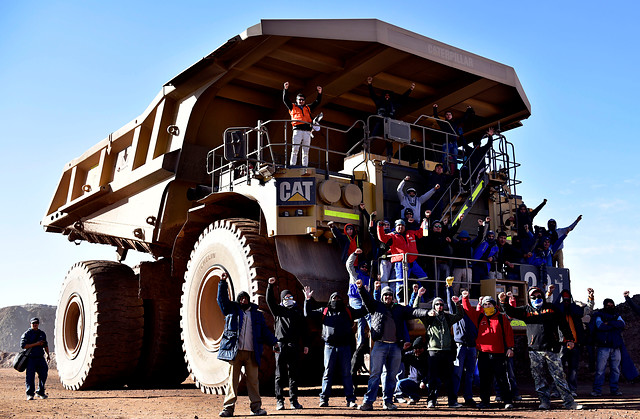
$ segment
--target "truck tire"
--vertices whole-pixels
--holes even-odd
[[[61,382],[67,390],[83,390],[91,388],[115,388],[123,386],[139,361],[143,335],[143,309],[142,300],[138,298],[138,280],[133,271],[127,266],[116,262],[106,261],[88,261],[76,263],[72,266],[64,280],[56,313],[55,328],[55,338],[57,366]]]
[[[137,388],[174,388],[179,386],[189,375],[183,354],[180,336],[180,296],[176,295],[174,299],[154,299],[144,300],[144,336],[140,359],[135,373],[128,382],[128,387]]]
[[[264,296],[266,291],[267,279],[272,276],[276,276],[277,266],[273,242],[259,234],[259,226],[256,221],[245,219],[228,219],[215,222],[207,227],[195,244],[188,263],[183,286],[181,314],[181,321],[183,348],[189,372],[196,384],[204,393],[215,394],[224,394],[229,372],[229,363],[216,359],[224,327],[224,317],[217,303],[218,283],[223,272],[228,272],[230,297],[234,301],[239,291],[247,291],[251,297],[251,301],[259,305],[260,309],[264,311],[267,324],[272,327],[273,319],[268,310]],[[260,384],[272,383],[275,363],[272,351],[265,347],[260,367]]]

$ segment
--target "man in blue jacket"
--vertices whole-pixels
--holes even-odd
[[[623,344],[622,335],[621,333],[625,326],[625,322],[616,312],[615,302],[612,299],[608,298],[603,301],[604,309],[594,312],[595,324],[595,342],[597,350],[596,373],[593,386],[592,396],[600,396],[605,377],[605,370],[608,362],[610,369],[609,383],[611,395],[622,395],[618,388],[618,382],[620,374],[620,365],[621,357],[620,348]]]
[[[263,315],[256,304],[251,303],[247,292],[243,291],[239,293],[235,302],[230,301],[227,280],[228,276],[226,272],[221,275],[218,290],[217,301],[225,318],[225,326],[218,354],[218,359],[228,361],[230,365],[230,374],[222,410],[218,415],[222,417],[233,417],[237,396],[237,392],[242,366],[245,370],[247,389],[250,401],[250,408],[253,415],[261,416],[268,414],[261,406],[261,398],[259,393],[258,372],[264,343],[274,346],[274,351],[279,351],[276,338],[267,326]]]
[[[49,351],[45,333],[39,329],[39,319],[35,317],[30,320],[31,326],[21,337],[21,349],[31,349],[28,357],[26,369],[26,388],[27,400],[33,400],[35,395],[42,400],[48,397],[45,393],[45,385],[48,374],[48,365],[44,358],[45,351],[48,360],[50,360]],[[37,391],[35,388],[35,374],[38,374],[39,381]]]

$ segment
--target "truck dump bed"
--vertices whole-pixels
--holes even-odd
[[[124,249],[135,249],[161,256],[168,255],[189,210],[194,204],[185,197],[188,188],[212,183],[205,171],[207,152],[222,143],[223,131],[230,126],[255,126],[256,121],[284,119],[289,117],[282,101],[282,82],[290,81],[290,93],[303,92],[313,99],[316,85],[324,88],[322,103],[316,111],[324,113],[323,124],[343,129],[375,112],[365,81],[368,76],[374,76],[374,88],[403,93],[413,81],[417,85],[397,118],[414,123],[423,115],[431,115],[433,103],[461,115],[469,104],[477,111],[474,126],[465,134],[468,139],[499,123],[504,131],[530,116],[530,106],[513,68],[380,21],[372,20],[264,20],[231,39],[210,54],[170,80],[141,115],[108,136],[65,166],[57,189],[42,221],[45,231],[62,233],[73,241],[83,240],[108,244]],[[329,147],[346,152],[358,139],[334,136]],[[270,132],[271,138],[284,138],[286,123]]]

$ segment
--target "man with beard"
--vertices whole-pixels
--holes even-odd
[[[396,388],[398,371],[401,363],[401,348],[408,349],[411,345],[406,321],[417,317],[427,315],[427,310],[421,309],[414,309],[410,307],[399,305],[394,302],[393,292],[390,287],[384,287],[381,292],[381,302],[373,300],[364,287],[362,281],[358,280],[356,283],[366,309],[371,315],[371,339],[375,342],[370,355],[371,366],[367,392],[364,397],[363,402],[357,409],[365,411],[373,410],[373,403],[376,399],[384,367],[386,371],[383,387],[383,410],[394,410],[398,408],[393,403],[393,394]]]
[[[412,187],[407,189],[405,194],[404,189],[405,183],[410,180],[410,176],[407,176],[398,184],[397,191],[398,198],[403,209],[401,215],[404,219],[406,209],[412,209],[414,215],[417,214],[421,214],[421,205],[425,202],[441,187],[438,183],[430,190],[421,196],[417,196],[415,188]]]
[[[281,290],[281,301],[278,305],[273,290],[276,281],[275,276],[268,279],[266,295],[266,301],[275,321],[275,335],[279,343],[280,352],[275,354],[276,367],[275,376],[276,410],[284,410],[284,389],[287,385],[287,375],[288,379],[290,404],[292,409],[302,409],[303,407],[298,401],[298,380],[301,354],[308,354],[308,340],[306,320],[302,311],[296,302],[290,290],[285,289]]]
[[[565,408],[575,410],[580,410],[584,407],[576,403],[567,384],[560,357],[559,352],[562,345],[558,333],[559,327],[565,337],[572,337],[573,333],[565,318],[551,303],[545,302],[543,292],[539,287],[531,287],[528,292],[529,303],[520,307],[512,307],[507,301],[507,296],[503,291],[498,295],[502,309],[509,317],[524,321],[526,326],[531,372],[534,379],[536,391],[540,401],[539,409],[544,410],[550,409],[550,387],[545,378],[544,371],[546,366],[563,400]],[[573,338],[566,343],[568,348],[573,349],[574,345]]]
[[[342,376],[345,395],[348,407],[357,408],[350,367],[352,355],[351,348],[354,337],[352,328],[353,320],[364,316],[368,313],[365,308],[356,309],[347,307],[342,298],[337,292],[332,293],[326,307],[318,307],[312,296],[313,292],[309,286],[305,286],[303,290],[305,295],[304,311],[305,317],[313,317],[321,320],[322,328],[322,338],[325,342],[324,355],[324,372],[322,382],[322,388],[319,400],[319,407],[328,407],[334,371],[338,367]]]
[[[452,333],[452,326],[463,318],[464,311],[458,298],[454,296],[456,314],[444,312],[445,304],[443,298],[437,297],[432,301],[432,309],[428,316],[418,316],[425,326],[427,341],[429,378],[427,407],[432,408],[436,406],[438,395],[438,388],[440,383],[444,384],[447,390],[448,402],[449,407],[462,407],[457,401],[457,395],[453,391],[453,363],[456,357],[454,337]],[[417,295],[421,297],[427,291],[421,287]]]
[[[608,362],[610,367],[609,383],[611,395],[619,396],[623,394],[618,388],[618,382],[620,374],[620,366],[621,356],[620,347],[623,345],[622,332],[625,326],[624,320],[616,313],[616,309],[614,301],[607,297],[603,302],[603,309],[595,312],[592,316],[595,320],[595,344],[597,348],[596,373],[593,386],[592,396],[600,396],[605,378],[605,370]]]
[[[268,344],[274,347],[274,351],[278,352],[277,340],[267,326],[263,315],[256,304],[251,303],[247,292],[243,291],[238,294],[236,302],[230,301],[227,281],[228,275],[225,271],[221,276],[218,288],[217,301],[225,318],[225,327],[220,344],[218,355],[218,359],[228,361],[230,365],[230,376],[227,384],[223,410],[218,415],[222,417],[230,417],[234,415],[238,386],[242,368],[244,367],[247,387],[252,415],[262,416],[268,413],[261,407],[261,398],[259,392],[258,371],[262,354],[262,344]]]

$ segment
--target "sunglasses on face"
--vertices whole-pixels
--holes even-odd
[[[289,295],[288,295],[283,298],[287,300],[292,300],[293,298],[293,296]]]

